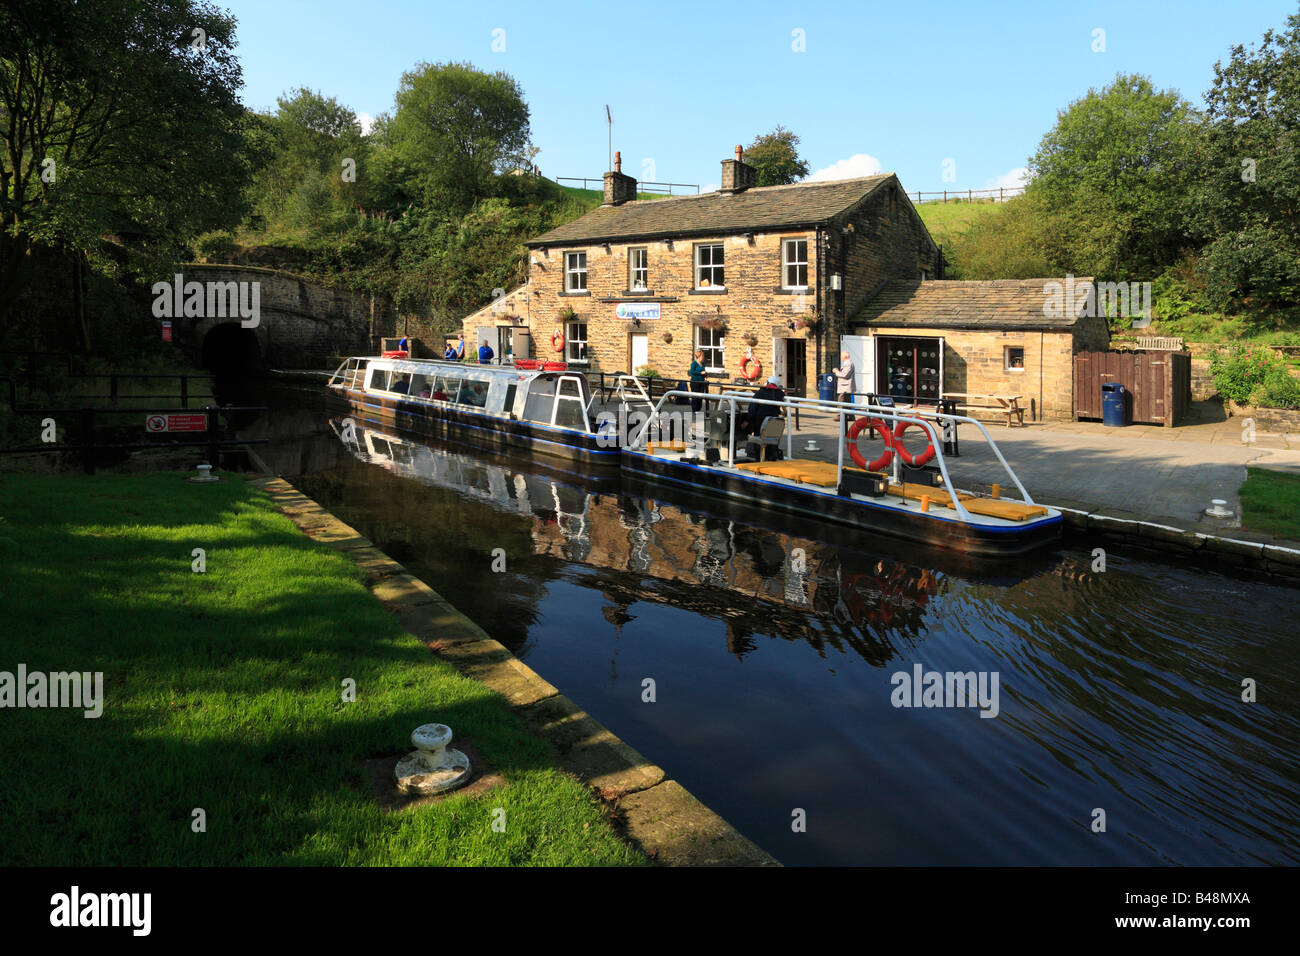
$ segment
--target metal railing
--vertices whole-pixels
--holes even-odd
[[[915,197],[916,203],[960,201],[970,202],[979,201],[1001,202],[1008,198],[1021,195],[1026,191],[1024,186],[998,187],[981,189],[927,191],[911,191],[906,193],[910,197]],[[927,200],[924,196],[940,197]]]
[[[728,460],[734,464],[738,402],[745,401],[750,405],[758,404],[786,410],[788,421],[794,412],[801,409],[835,414],[839,439],[837,443],[836,480],[837,487],[843,480],[845,445],[845,418],[850,415],[876,420],[896,426],[901,423],[917,425],[928,435],[935,452],[935,461],[950,499],[952,509],[964,520],[969,518],[969,513],[963,505],[951,480],[942,447],[941,427],[946,423],[974,425],[981,433],[1005,472],[1021,495],[1021,500],[1029,506],[1035,503],[981,422],[967,416],[924,410],[912,410],[907,415],[891,407],[845,403],[789,396],[783,401],[722,395],[716,396],[673,390],[664,395],[635,434],[629,437],[629,448],[644,447],[647,433],[658,422],[665,403],[675,397],[697,397],[707,402],[726,403],[729,409]],[[902,460],[895,454],[892,458],[892,482],[899,483]],[[793,457],[792,434],[787,427],[787,456]]]
[[[694,189],[697,196],[701,190],[699,184],[686,184],[646,181],[637,183],[637,193],[659,193],[659,189],[650,189],[645,187],[662,187],[666,189],[665,195],[673,195],[672,188]],[[604,190],[604,178],[570,177],[556,177],[555,182],[579,182],[583,184],[581,188],[588,189],[588,183],[593,183],[595,189]]]

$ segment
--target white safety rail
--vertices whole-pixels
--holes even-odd
[[[983,424],[967,416],[935,412],[910,410],[904,413],[893,407],[855,404],[794,397],[780,401],[732,395],[714,395],[674,390],[663,395],[647,420],[629,440],[629,448],[642,449],[647,432],[658,419],[664,404],[674,397],[696,398],[721,405],[726,404],[730,410],[728,460],[735,461],[735,430],[738,413],[738,403],[758,404],[787,410],[787,421],[795,409],[824,412],[835,417],[839,436],[845,435],[845,416],[852,415],[856,418],[876,418],[895,427],[899,422],[917,425],[928,435],[935,450],[934,462],[938,467],[953,510],[964,520],[971,519],[968,510],[963,506],[951,479],[943,453],[941,429],[945,423],[975,425],[984,437],[1026,505],[1034,505],[1033,500],[1010,466]],[[837,485],[842,481],[846,442],[840,439],[837,443]],[[897,484],[900,479],[901,458],[895,454],[892,465],[892,479]],[[787,455],[792,459],[792,436],[787,428]]]

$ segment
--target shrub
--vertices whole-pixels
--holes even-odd
[[[1288,385],[1277,378],[1278,374],[1292,380],[1283,359],[1270,349],[1252,349],[1239,345],[1231,348],[1226,355],[1220,351],[1211,362],[1211,374],[1216,387],[1221,394],[1231,400],[1243,404],[1250,403],[1257,388],[1265,387],[1267,394],[1285,398],[1289,394]]]
[[[1300,382],[1283,367],[1274,367],[1267,372],[1262,386],[1263,394],[1259,401],[1254,401],[1254,392],[1252,392],[1252,404],[1268,407],[1289,409],[1300,408]]]

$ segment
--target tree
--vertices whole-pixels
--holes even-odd
[[[1059,113],[1055,127],[1046,134],[1030,163],[1032,179],[1026,191],[1041,201],[1049,220],[1047,233],[1061,241],[1068,270],[1107,279],[1141,280],[1153,276],[1176,261],[1181,251],[1194,239],[1186,227],[1193,172],[1192,155],[1197,133],[1196,116],[1176,90],[1157,91],[1146,76],[1120,74],[1110,86],[1090,92]]]
[[[1266,32],[1258,49],[1233,46],[1228,64],[1216,63],[1213,87],[1206,93],[1209,120],[1200,157],[1200,183],[1193,208],[1196,222],[1212,239],[1202,254],[1208,294],[1217,307],[1226,309],[1232,304],[1278,307],[1300,303],[1300,14],[1289,16],[1284,33]]]
[[[772,132],[756,137],[745,151],[745,161],[757,169],[757,186],[792,184],[802,179],[809,174],[809,164],[799,157],[797,149],[800,139],[796,134],[778,125]]]
[[[377,124],[384,146],[394,154],[384,160],[386,170],[403,172],[413,180],[412,189],[431,205],[455,213],[467,212],[477,200],[490,196],[495,176],[527,161],[529,141],[529,111],[517,82],[504,72],[486,74],[465,63],[421,64],[403,75],[396,97],[394,113]]]
[[[134,251],[173,250],[185,239],[239,219],[241,187],[248,173],[245,132],[248,116],[236,97],[243,80],[234,53],[234,19],[202,0],[98,0],[94,3],[50,3],[39,0],[13,0],[0,8],[0,215],[0,333],[8,311],[30,278],[31,249],[39,244],[67,252],[78,268],[87,259],[107,267],[107,236],[131,237]]]

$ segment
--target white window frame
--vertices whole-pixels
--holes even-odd
[[[782,240],[782,289],[807,290],[809,286],[807,280],[809,275],[808,244],[807,238],[790,238]],[[789,284],[789,269],[792,267],[796,268],[803,267],[805,280],[804,284]],[[802,243],[804,247],[802,260],[792,259],[790,249],[798,243]]]
[[[629,291],[649,291],[648,274],[648,247],[642,247],[633,247],[628,250],[628,260],[629,268],[628,287]],[[635,264],[638,253],[642,258],[644,265],[638,268]],[[638,286],[636,277],[638,272],[643,273],[643,279]]]
[[[1026,348],[1022,345],[1008,345],[1004,347],[1004,371],[1014,373],[1022,373],[1025,371],[1026,353]],[[1022,364],[1020,368],[1016,368],[1011,365],[1012,359],[1011,350],[1019,350]]]
[[[695,245],[694,249],[695,283],[695,290],[714,289],[726,289],[725,278],[725,243],[703,243]],[[723,282],[714,283],[710,277],[709,285],[701,285],[704,269],[722,271]],[[717,262],[710,262],[707,266],[702,264],[701,256],[703,249],[712,249],[717,251],[721,261]]]
[[[573,251],[565,253],[565,292],[587,292],[587,283],[588,273],[586,255],[586,251]],[[574,283],[579,276],[581,277],[581,287],[576,287]],[[581,257],[581,267],[575,264],[577,257]]]
[[[726,368],[725,361],[725,347],[726,335],[720,330],[709,329],[701,325],[696,325],[694,349],[704,351],[706,372],[717,373],[725,372]],[[711,337],[716,336],[717,340],[716,344],[704,344],[701,340],[704,333],[709,333]],[[708,360],[711,354],[716,351],[719,359],[719,365],[710,365]]]
[[[570,320],[565,327],[565,351],[566,361],[571,364],[590,364],[587,355],[589,329],[586,320]],[[581,338],[573,334],[576,326],[583,326],[584,334]],[[574,346],[581,346],[580,353],[581,357],[574,357]]]

